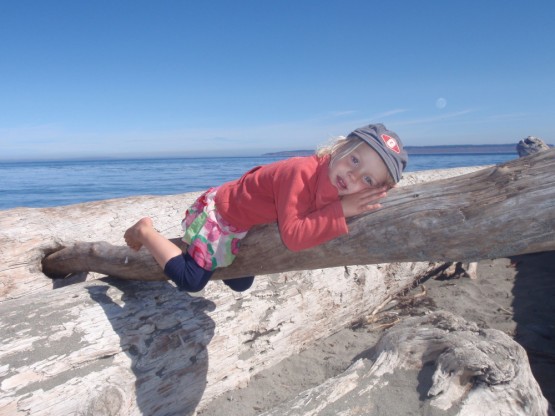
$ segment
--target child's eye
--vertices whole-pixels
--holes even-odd
[[[351,156],[351,161],[352,159],[353,164],[357,165],[359,162],[358,158],[354,156]]]
[[[372,178],[371,178],[367,176],[363,178],[363,181],[369,186],[373,186],[373,183]]]

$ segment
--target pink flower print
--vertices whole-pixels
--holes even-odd
[[[195,201],[191,207],[191,209],[195,212],[199,212],[203,211],[204,207],[208,206],[207,202],[206,193],[204,193]]]
[[[210,254],[208,252],[208,248],[207,244],[201,241],[197,240],[193,243],[194,245],[189,249],[189,253],[194,260],[199,266],[208,270],[212,269],[212,263]]]
[[[186,228],[190,227],[195,218],[196,217],[192,216],[190,210],[187,210],[184,218],[182,221],[182,226],[184,226]]]
[[[204,228],[206,232],[206,237],[209,241],[213,242],[217,241],[220,237],[221,235],[221,231],[219,225],[211,219],[207,219]]]
[[[223,218],[222,218],[220,214],[216,211],[216,220],[221,226],[226,234],[229,233],[241,233],[247,231],[247,230],[239,228],[228,222]]]
[[[239,250],[241,240],[237,238],[233,238],[231,242],[231,252],[233,255],[237,255]]]

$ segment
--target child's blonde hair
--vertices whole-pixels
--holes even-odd
[[[327,143],[320,146],[316,149],[316,155],[321,158],[330,154],[330,167],[337,161],[347,156],[362,144],[366,142],[358,138],[348,138],[344,136],[337,136]],[[395,181],[388,171],[388,177],[385,183],[381,184],[391,188],[395,185]]]

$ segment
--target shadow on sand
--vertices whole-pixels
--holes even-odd
[[[514,339],[526,349],[532,371],[541,388],[544,395],[551,404],[555,404],[555,251],[545,252],[511,257],[511,261],[515,266],[517,271],[513,291],[514,298],[513,303],[514,319],[517,325]]]
[[[200,297],[193,297],[184,292],[180,292],[168,282],[147,282],[127,281],[109,278],[104,280],[111,285],[93,286],[88,288],[91,298],[103,308],[114,330],[119,335],[121,347],[131,360],[131,368],[135,377],[135,393],[137,406],[142,415],[192,415],[202,397],[205,389],[208,366],[208,357],[207,346],[214,334],[214,323],[207,313],[215,308],[214,303]],[[122,292],[111,298],[111,286],[118,289]]]

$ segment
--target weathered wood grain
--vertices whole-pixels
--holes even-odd
[[[519,415],[544,416],[548,414],[548,404],[532,374],[525,350],[507,335],[495,329],[481,329],[474,323],[467,322],[462,318],[445,311],[437,311],[422,317],[410,318],[388,330],[375,347],[371,359],[360,359],[342,374],[327,381],[321,385],[301,393],[296,398],[262,414],[262,416],[333,415],[353,416],[391,414],[415,414],[420,409],[420,414],[434,415],[445,414],[461,416]]]
[[[211,283],[205,290],[204,297],[193,297],[177,290],[168,282],[135,282],[116,279],[80,283],[55,290],[38,292],[0,303],[0,415],[173,415],[189,415],[217,396],[245,385],[254,374],[277,363],[314,342],[339,330],[383,301],[388,296],[407,287],[434,266],[427,263],[406,263],[377,266],[358,266],[265,276],[258,279],[250,291],[242,295],[235,294],[220,282]]]

